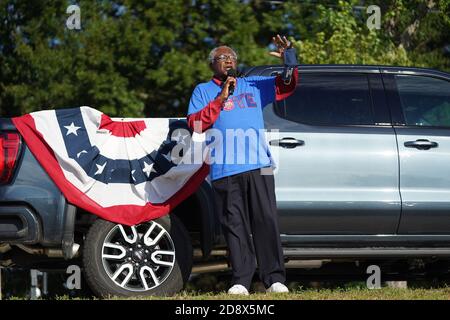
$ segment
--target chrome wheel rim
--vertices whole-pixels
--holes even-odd
[[[102,248],[102,261],[104,269],[111,280],[117,285],[122,288],[130,291],[139,292],[146,291],[157,287],[165,281],[172,271],[175,263],[175,247],[168,231],[155,221],[151,221],[135,226],[129,227],[118,224],[110,230],[103,243]]]

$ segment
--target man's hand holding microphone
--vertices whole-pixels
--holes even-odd
[[[234,90],[236,86],[236,79],[237,73],[235,69],[229,69],[227,72],[227,77],[223,85],[222,90],[219,96],[219,97],[223,103],[224,102],[228,99],[228,97],[234,93]]]

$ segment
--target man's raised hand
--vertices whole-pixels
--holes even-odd
[[[277,57],[281,59],[284,59],[284,51],[289,48],[291,47],[291,43],[285,36],[281,37],[278,33],[277,36],[272,38],[272,40],[273,44],[277,46],[277,51],[273,51],[269,53],[271,55]]]

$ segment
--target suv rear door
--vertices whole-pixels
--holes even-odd
[[[264,111],[264,115],[273,154],[278,160],[278,167],[275,176],[277,203],[280,220],[280,230],[282,234],[313,235],[355,235],[392,234],[396,232],[400,215],[399,175],[397,146],[393,129],[391,125],[380,75],[378,69],[366,72],[305,68],[300,67],[300,77],[296,92],[286,100],[267,106]],[[275,70],[266,70],[265,75],[270,75]],[[280,130],[277,133],[270,130]]]
[[[402,200],[402,212],[398,234],[450,234],[450,77],[431,73],[409,72],[402,70],[397,71],[385,69],[383,77],[388,94],[388,101],[391,108],[395,131],[397,135],[400,163],[400,189]]]

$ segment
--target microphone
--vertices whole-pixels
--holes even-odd
[[[227,72],[227,76],[236,78],[237,76],[237,71],[234,69],[229,69]],[[230,84],[229,89],[229,94],[230,96],[233,95],[235,87],[234,88],[234,84]]]

